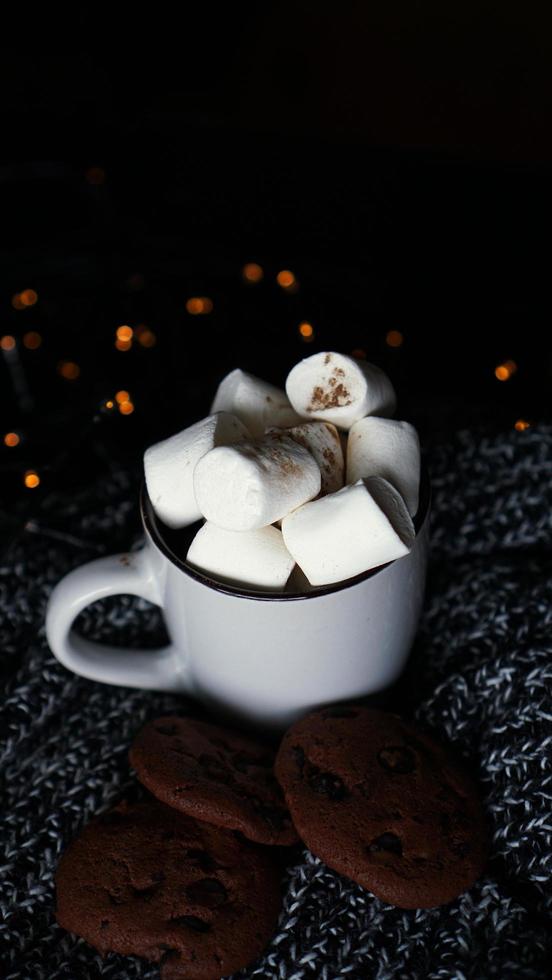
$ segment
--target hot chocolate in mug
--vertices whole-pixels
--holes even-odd
[[[367,696],[383,690],[395,681],[403,670],[414,638],[423,601],[428,548],[429,488],[427,477],[422,479],[419,510],[414,519],[416,537],[410,554],[350,579],[304,593],[267,593],[224,584],[187,565],[178,546],[180,532],[171,532],[156,517],[144,486],[141,496],[141,511],[145,537],[144,547],[139,551],[102,558],[84,565],[66,575],[52,592],[47,612],[46,631],[50,648],[61,663],[79,675],[104,683],[190,694],[218,712],[257,727],[284,728],[317,705]],[[88,604],[115,594],[134,594],[161,606],[171,643],[158,651],[125,650],[91,642],[72,631],[73,621]]]

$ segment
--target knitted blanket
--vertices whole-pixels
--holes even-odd
[[[304,851],[287,870],[280,926],[263,957],[238,977],[283,980],[331,980],[341,977],[387,980],[502,980],[549,977],[552,931],[552,487],[550,476],[552,427],[497,434],[464,432],[426,449],[433,489],[432,552],[425,609],[412,656],[399,694],[400,708],[452,744],[478,777],[492,832],[492,855],[487,871],[475,887],[447,907],[406,912],[384,904]],[[199,710],[188,701],[160,694],[101,685],[73,676],[57,663],[47,648],[43,629],[45,605],[52,587],[67,570],[100,554],[127,548],[140,539],[136,502],[137,474],[116,467],[81,494],[54,495],[2,559],[0,570],[1,645],[6,689],[0,713],[0,751],[4,786],[0,860],[1,974],[6,980],[84,980],[158,977],[157,968],[136,959],[111,955],[103,960],[91,947],[60,929],[55,922],[53,876],[61,851],[92,816],[137,789],[126,757],[132,738],[146,720],[163,712]],[[79,629],[90,638],[139,646],[160,644],[164,631],[158,612],[139,598],[119,597],[92,606],[80,617]]]

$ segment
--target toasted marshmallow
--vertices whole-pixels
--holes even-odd
[[[286,516],[282,523],[282,532],[286,546],[312,585],[324,585],[342,581],[407,554],[414,543],[415,531],[402,497],[392,485],[380,477],[372,477],[308,503]]]
[[[277,441],[267,440],[215,448],[202,457],[194,469],[194,489],[198,507],[207,520],[226,530],[248,531],[273,523],[318,494],[321,486],[321,475],[317,464],[310,452],[289,437]]]
[[[340,428],[347,430],[359,419],[367,415],[389,416],[394,413],[396,402],[394,390],[387,375],[375,365],[333,352],[320,352],[300,361],[289,373],[286,383],[286,391],[293,408],[302,416],[331,422]]]
[[[268,426],[292,426],[301,420],[292,407],[284,391],[238,368],[226,375],[220,383],[211,407],[211,412],[227,411],[232,413],[244,423],[254,438],[260,438]]]
[[[278,441],[283,437],[290,437],[311,452],[319,467],[321,474],[321,495],[334,492],[343,487],[344,479],[344,460],[340,436],[335,426],[330,423],[315,421],[301,424],[287,429],[269,428],[266,433],[266,438]]]
[[[392,483],[402,496],[412,517],[418,511],[420,475],[420,443],[416,430],[410,423],[371,416],[359,420],[351,427],[348,438],[347,459],[347,483],[355,483],[360,479],[372,476],[380,476]]]
[[[230,584],[246,586],[254,588],[280,591],[283,590],[295,564],[284,543],[281,531],[271,526],[263,527],[250,531],[227,531],[207,521],[200,529],[194,538],[187,554],[187,560],[190,564],[214,577],[223,579]]]
[[[174,435],[148,448],[144,455],[144,467],[147,490],[156,514],[165,524],[174,529],[186,526],[201,518],[202,514],[196,502],[193,487],[193,474],[195,466],[199,459],[216,446],[235,443],[249,438],[248,431],[238,418],[228,412],[220,412],[209,416]]]

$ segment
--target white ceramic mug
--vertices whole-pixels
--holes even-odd
[[[223,584],[190,567],[172,550],[171,533],[157,520],[144,488],[140,502],[146,543],[140,551],[98,559],[73,570],[54,588],[47,611],[46,630],[49,646],[62,664],[81,676],[112,684],[191,694],[219,712],[255,726],[283,728],[317,705],[366,696],[388,687],[401,673],[412,645],[422,605],[426,573],[428,542],[429,488],[427,479],[422,481],[421,505],[414,521],[417,535],[409,555],[343,582],[299,594],[260,593]],[[157,651],[126,650],[89,642],[70,629],[76,617],[89,603],[116,594],[134,594],[161,606],[172,643]]]

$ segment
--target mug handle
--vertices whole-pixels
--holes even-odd
[[[161,606],[161,592],[149,558],[147,548],[140,551],[115,555],[94,560],[71,571],[55,587],[50,597],[46,615],[46,634],[49,645],[56,658],[67,668],[79,675],[95,681],[136,688],[149,688],[161,691],[182,691],[189,688],[186,666],[182,664],[182,654],[171,644],[157,650],[143,650],[119,648],[89,641],[77,635],[71,628],[75,619],[84,608],[95,601],[117,594],[133,594]]]

